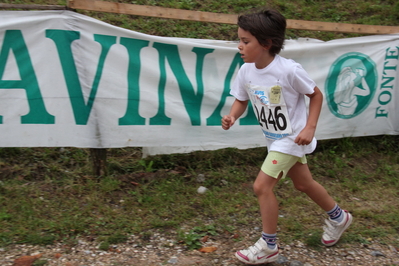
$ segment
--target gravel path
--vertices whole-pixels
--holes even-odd
[[[179,266],[198,265],[208,266],[213,265],[223,265],[227,266],[244,265],[235,259],[234,252],[237,250],[253,244],[257,237],[255,233],[249,234],[247,238],[238,241],[230,234],[220,235],[209,237],[203,246],[215,251],[206,253],[195,250],[187,250],[183,244],[177,242],[171,234],[165,235],[159,232],[154,232],[152,236],[144,240],[138,236],[132,235],[127,242],[122,244],[112,245],[108,251],[99,250],[99,243],[94,240],[79,239],[75,245],[71,246],[60,243],[49,246],[11,245],[0,249],[0,266],[7,266],[53,265],[62,266],[101,266],[123,265],[130,266],[175,265]],[[294,243],[280,243],[280,256],[278,261],[268,265],[307,266],[319,266],[324,265],[335,266],[358,265],[399,265],[399,256],[397,247],[386,245],[376,242],[366,245],[362,244],[350,245],[339,242],[336,246],[327,248],[323,247],[318,250],[311,249],[299,241]]]

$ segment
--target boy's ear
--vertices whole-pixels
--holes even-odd
[[[272,47],[268,45],[263,45],[264,50],[268,50]]]
[[[269,38],[267,41],[266,39],[267,44],[264,44],[262,45],[265,50],[269,50],[272,46],[272,42]]]

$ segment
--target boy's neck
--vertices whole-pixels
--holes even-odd
[[[255,66],[257,69],[261,69],[265,68],[274,60],[275,56],[276,55],[272,55],[268,54],[268,56],[266,56],[257,62],[256,61]]]

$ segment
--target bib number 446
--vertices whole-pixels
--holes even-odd
[[[264,128],[269,129],[269,125],[273,127],[275,131],[282,131],[286,129],[287,129],[287,119],[284,114],[281,110],[282,109],[280,106],[276,106],[273,110],[268,108],[264,108],[262,105],[260,112],[257,106],[255,105],[256,114],[258,119],[258,121],[261,127],[266,127]]]

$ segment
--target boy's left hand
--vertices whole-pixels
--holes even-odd
[[[312,129],[305,127],[298,135],[295,140],[295,143],[299,145],[308,145],[312,142],[314,135],[315,131]]]

